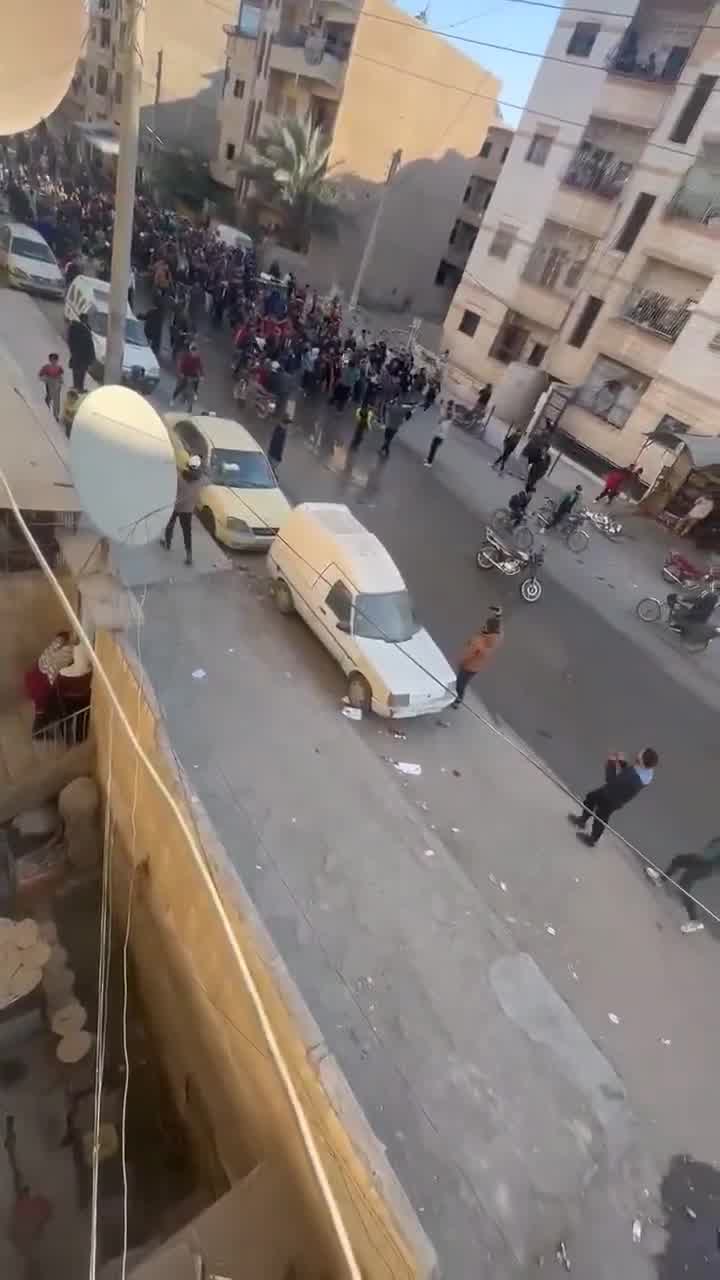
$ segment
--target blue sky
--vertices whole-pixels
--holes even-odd
[[[448,33],[450,38],[464,36],[542,53],[558,16],[557,10],[530,6],[508,0],[430,0],[429,26]],[[493,72],[502,82],[501,98],[523,105],[540,63],[538,59],[512,53],[475,46],[456,40],[458,48]],[[408,13],[417,14],[426,0],[397,0]],[[516,125],[519,113],[502,107],[503,119]]]

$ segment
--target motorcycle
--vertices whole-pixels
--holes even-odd
[[[485,534],[485,542],[476,555],[477,568],[484,570],[497,569],[506,576],[514,577],[522,572],[526,575],[522,579],[519,586],[521,597],[528,603],[533,603],[540,599],[542,592],[542,585],[537,574],[544,561],[544,546],[535,551],[523,552],[516,548],[506,546],[489,525]]]
[[[655,623],[662,621],[669,630],[680,636],[688,652],[697,653],[706,651],[711,643],[720,633],[720,628],[711,622],[694,621],[686,616],[687,608],[679,600],[678,593],[668,593],[665,602],[653,597],[646,597],[640,600],[636,607],[636,615],[645,623]]]
[[[665,559],[662,570],[662,575],[664,579],[672,584],[688,589],[698,585],[704,580],[717,581],[720,576],[720,570],[717,566],[706,570],[696,565],[679,552],[669,552]]]
[[[615,540],[621,537],[623,532],[623,524],[613,519],[610,515],[594,511],[588,509],[583,514],[585,519],[589,520],[592,525],[600,532],[610,539]]]

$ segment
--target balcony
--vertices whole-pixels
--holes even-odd
[[[668,342],[673,343],[682,331],[696,304],[690,299],[679,301],[653,289],[638,286],[629,293],[621,314],[621,318],[643,329]]]
[[[609,73],[614,76],[621,76],[661,84],[674,84],[678,80],[690,54],[690,46],[679,45],[668,48],[663,43],[662,35],[643,31],[630,27],[619,44],[609,55],[606,62]]]
[[[585,140],[581,142],[562,180],[563,185],[580,190],[609,201],[618,199],[633,169],[633,165],[605,149]]]
[[[720,234],[720,174],[713,175],[708,172],[704,184],[698,171],[690,170],[691,175],[695,172],[700,179],[683,184],[667,204],[666,213],[669,217],[684,219],[714,230],[716,235]]]
[[[323,35],[300,31],[278,34],[273,42],[270,58],[270,66],[274,70],[294,76],[299,76],[322,82],[337,90],[341,87],[347,63],[329,50]]]

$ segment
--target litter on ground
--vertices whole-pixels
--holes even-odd
[[[608,1013],[608,1017],[611,1023],[615,1025],[619,1025],[620,1021],[620,1017],[613,1012]]]
[[[642,1223],[640,1219],[636,1219],[633,1221],[632,1232],[632,1238],[635,1243],[639,1243],[642,1238]]]
[[[435,856],[435,851],[434,851],[430,849],[426,849],[425,852],[425,856],[429,858],[431,858]]]
[[[192,675],[193,679],[200,680],[205,679],[207,674],[205,670],[201,668],[196,668],[198,669],[193,670]]]
[[[422,772],[422,767],[418,764],[410,762],[392,760],[391,763],[396,770],[404,774],[412,776],[419,776]]]
[[[342,708],[342,715],[354,721],[361,721],[363,717],[362,709],[350,706],[346,706]]]
[[[548,934],[552,936],[556,936],[556,929],[550,924],[546,924],[545,929]]]

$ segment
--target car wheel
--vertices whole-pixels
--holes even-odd
[[[200,513],[200,521],[210,536],[214,539],[216,538],[216,523],[214,515],[208,507],[203,507]]]
[[[366,679],[358,672],[352,672],[348,679],[347,695],[350,705],[365,712],[369,712],[371,707],[372,694],[371,689]]]
[[[273,589],[273,594],[276,605],[280,613],[287,616],[295,612],[295,608],[293,598],[290,589],[282,579],[277,579],[274,584]]]

